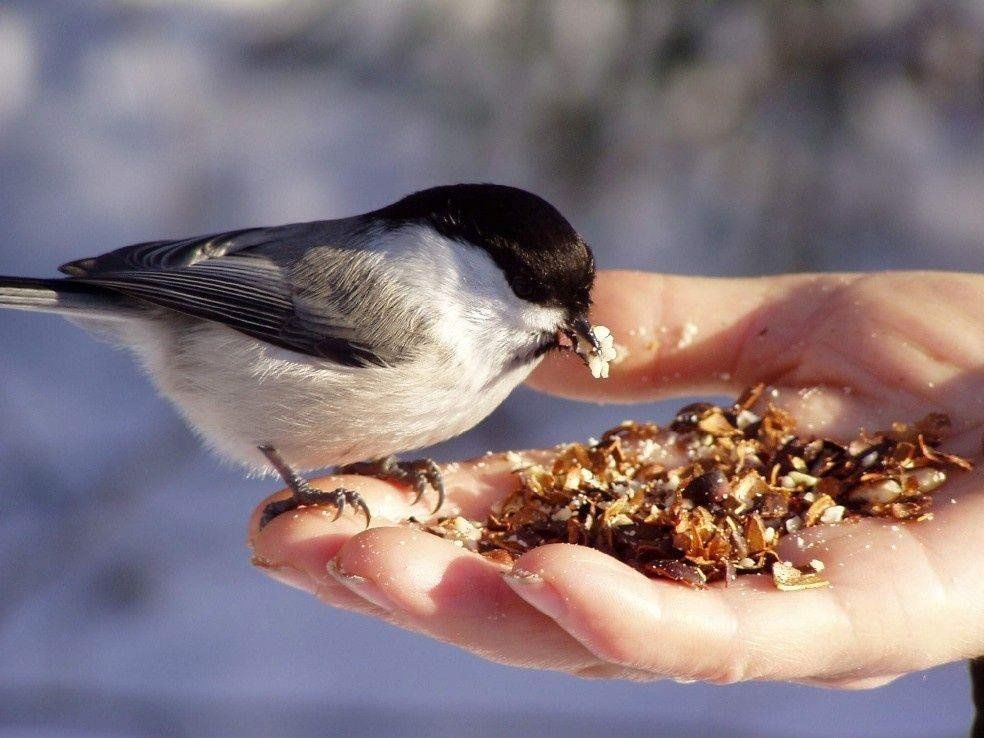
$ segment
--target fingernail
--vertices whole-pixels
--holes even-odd
[[[389,611],[397,610],[396,606],[385,592],[376,583],[365,577],[344,571],[337,560],[330,560],[326,567],[328,574],[335,580],[354,593],[380,608]]]
[[[310,593],[314,592],[314,587],[309,576],[299,569],[293,566],[285,564],[275,564],[255,555],[251,559],[251,564],[273,579],[290,587]]]
[[[502,574],[503,579],[520,597],[552,619],[558,620],[567,614],[567,604],[553,586],[546,582],[540,574],[516,568]]]

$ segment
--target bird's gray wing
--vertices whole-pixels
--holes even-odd
[[[290,350],[350,366],[389,365],[399,362],[407,350],[404,342],[387,339],[387,333],[374,330],[358,315],[359,301],[353,299],[350,285],[322,286],[316,296],[296,282],[291,265],[309,249],[317,247],[327,258],[342,259],[358,257],[345,251],[330,248],[331,221],[242,230],[191,239],[134,244],[97,257],[72,262],[61,267],[71,281],[99,286],[195,317],[222,323],[247,335]]]

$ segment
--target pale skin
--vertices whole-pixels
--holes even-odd
[[[424,519],[430,511],[405,488],[370,478],[347,476],[314,480],[320,488],[351,487],[363,493],[373,513],[371,528],[350,511],[334,522],[332,510],[305,509],[279,517],[258,533],[256,512],[249,531],[256,563],[274,578],[311,593],[328,605],[362,613],[461,647],[493,661],[590,677],[648,680],[671,678],[727,683],[756,679],[781,680],[844,688],[876,687],[912,671],[984,654],[984,326],[984,276],[937,273],[794,275],[754,279],[683,278],[632,272],[602,272],[595,289],[592,322],[608,326],[627,353],[606,381],[594,380],[575,356],[552,354],[528,381],[541,391],[584,400],[627,403],[711,393],[733,395],[761,380],[779,389],[778,402],[797,415],[800,433],[847,439],[863,427],[874,431],[896,420],[915,421],[931,411],[948,413],[953,427],[942,448],[973,460],[973,472],[950,472],[950,482],[938,492],[932,521],[902,524],[876,519],[806,530],[804,548],[785,538],[780,553],[797,564],[821,558],[832,588],[778,592],[767,575],[748,576],[700,591],[649,579],[597,550],[563,544],[542,545],[506,567],[399,523],[411,515]],[[440,513],[481,518],[517,484],[503,456],[491,456],[445,467],[448,502]]]

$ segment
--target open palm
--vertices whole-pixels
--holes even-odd
[[[329,511],[308,509],[280,517],[258,533],[256,513],[250,528],[256,563],[276,578],[315,594],[327,604],[361,612],[456,645],[498,662],[589,676],[640,679],[675,678],[731,682],[749,679],[777,679],[847,687],[876,686],[904,673],[984,653],[984,473],[981,466],[984,389],[984,276],[938,273],[888,273],[865,275],[800,275],[744,280],[691,279],[630,272],[600,273],[592,320],[610,327],[627,352],[606,383],[597,381],[571,356],[551,356],[529,382],[539,390],[592,401],[630,402],[701,393],[732,394],[760,381],[778,389],[778,403],[798,417],[800,434],[845,438],[936,412],[947,413],[953,424],[943,449],[972,458],[977,465],[970,473],[955,472],[937,497],[933,520],[909,524],[875,519],[808,529],[780,544],[779,555],[798,563],[821,558],[832,588],[794,592],[778,592],[767,575],[747,576],[700,591],[648,578],[597,550],[563,544],[541,546],[505,567],[399,522],[425,511],[408,490],[366,477],[339,477],[316,480],[325,489],[343,484],[361,491],[373,512],[372,528],[364,529],[362,518],[346,515],[334,523]],[[485,457],[445,468],[448,502],[440,513],[481,518],[517,484],[504,457]]]

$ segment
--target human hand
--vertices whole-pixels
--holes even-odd
[[[981,463],[984,416],[984,278],[970,274],[888,273],[865,275],[802,275],[736,280],[685,278],[626,272],[599,273],[592,320],[610,327],[627,354],[604,383],[595,380],[569,355],[550,356],[529,381],[536,389],[591,401],[636,402],[677,395],[730,394],[762,381],[779,390],[778,402],[799,420],[799,433],[845,438],[936,412],[946,412],[954,425],[942,448],[975,460],[971,473],[954,472],[937,497],[932,521],[905,524],[879,519],[802,530],[803,550],[784,538],[778,553],[798,565],[819,557],[832,588],[778,592],[768,575],[749,575],[696,592],[671,582],[651,580],[599,551],[561,543],[537,547],[508,568],[399,522],[422,511],[408,490],[371,478],[344,476],[315,481],[320,488],[351,487],[363,493],[373,513],[372,527],[364,530],[361,516],[347,515],[332,523],[332,512],[314,508],[279,517],[258,533],[256,511],[250,529],[256,563],[276,579],[312,593],[330,605],[360,612],[459,646],[493,661],[588,676],[645,680],[669,677],[724,682],[767,679],[856,688],[881,685],[904,673],[984,653],[984,474]],[[504,457],[492,456],[445,467],[448,501],[439,513],[480,519],[517,484]]]

